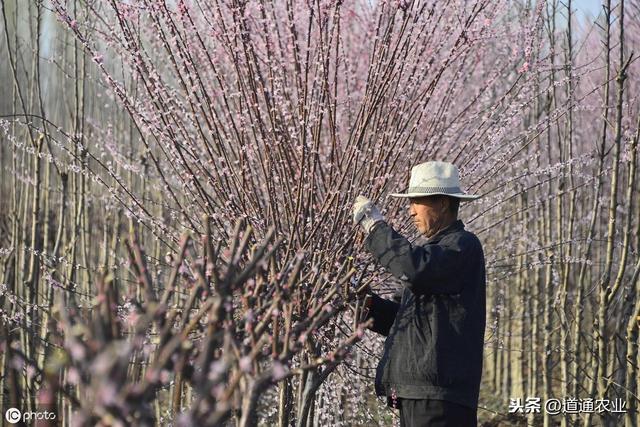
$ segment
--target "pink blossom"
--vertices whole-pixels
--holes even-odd
[[[165,369],[164,369],[160,371],[160,376],[159,378],[161,383],[166,384],[169,382],[170,376],[171,375],[169,371]]]
[[[80,376],[78,371],[75,367],[72,367],[68,370],[67,375],[67,381],[71,384],[75,385],[79,384],[80,380]]]
[[[524,73],[528,71],[529,69],[529,62],[524,62],[522,66],[518,69],[518,73]]]
[[[80,360],[84,358],[86,353],[85,350],[84,346],[78,342],[73,341],[68,347],[71,354],[72,358],[76,360]]]
[[[284,378],[287,374],[287,370],[285,366],[279,362],[278,361],[274,361],[272,368],[272,377],[274,381],[278,381]]]
[[[239,361],[239,366],[241,370],[242,371],[248,373],[252,371],[252,358],[249,356],[243,356]]]

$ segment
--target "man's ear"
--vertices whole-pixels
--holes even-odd
[[[450,202],[451,203],[449,198],[445,196],[441,196],[440,209],[441,214],[446,214],[449,210],[450,206]]]

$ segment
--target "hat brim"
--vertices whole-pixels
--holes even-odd
[[[415,198],[431,196],[436,195],[444,195],[461,199],[461,201],[472,201],[477,199],[481,197],[480,195],[476,195],[460,193],[452,193],[437,192],[433,193],[393,193],[389,195],[393,197],[404,198]]]

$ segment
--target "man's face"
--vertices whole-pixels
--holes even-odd
[[[416,198],[410,198],[410,214],[415,225],[419,232],[429,238],[438,232],[448,220],[449,216],[449,201],[447,197],[433,196]]]

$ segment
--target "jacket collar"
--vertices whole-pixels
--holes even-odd
[[[439,231],[434,235],[427,240],[427,243],[434,243],[442,239],[445,235],[450,234],[457,231],[463,230],[465,226],[462,220],[458,219],[452,223],[448,226],[444,228]]]

